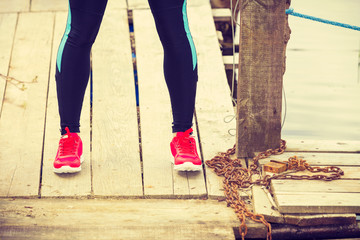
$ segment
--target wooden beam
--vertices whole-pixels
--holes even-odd
[[[279,146],[281,130],[282,79],[284,71],[284,60],[286,43],[288,38],[287,19],[285,12],[287,5],[287,0],[274,1],[268,0],[240,0],[240,32],[239,55],[239,76],[237,113],[238,117],[237,122],[237,157],[251,157],[255,151],[263,151],[269,148],[275,148]]]
[[[253,201],[254,211],[256,214],[260,214],[264,216],[266,220],[272,223],[278,223],[295,225],[300,226],[313,226],[326,225],[343,224],[341,225],[350,224],[356,224],[356,214],[352,213],[344,214],[345,213],[333,214],[284,214],[280,213],[270,200],[270,195],[266,193],[269,191],[264,189],[260,186],[252,186]]]
[[[138,199],[126,200],[104,199],[0,199],[0,239],[131,239],[135,240],[146,239],[168,240],[167,239],[180,240],[201,239],[205,240],[220,239],[235,239],[233,228],[238,229],[239,222],[232,208],[227,208],[224,202],[205,200],[188,200]],[[247,237],[262,238],[266,237],[266,229],[262,223],[246,222],[249,229]]]
[[[359,203],[360,193],[337,193],[315,192],[277,192],[275,189],[275,199],[278,209],[280,213],[317,213],[321,214],[330,213],[356,213],[360,212],[360,205]]]
[[[272,235],[273,239],[336,239],[359,239],[357,238],[360,234],[360,223],[352,224],[348,225],[344,224],[334,224],[322,226],[315,226],[301,227],[292,225],[276,224],[272,224]]]

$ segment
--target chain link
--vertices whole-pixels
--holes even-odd
[[[287,165],[287,169],[293,173],[295,172],[307,170],[313,173],[332,173],[329,175],[323,175],[319,174],[313,175],[292,175],[285,173],[269,176],[271,175],[266,175],[262,178],[252,181],[252,176],[260,172],[258,169],[260,159],[266,158],[272,155],[278,155],[284,153],[286,146],[286,140],[280,140],[280,147],[275,149],[269,149],[260,153],[253,158],[253,163],[247,168],[242,166],[240,159],[231,159],[229,156],[235,154],[236,146],[229,149],[225,152],[220,153],[210,160],[205,161],[208,167],[213,168],[215,173],[220,176],[224,176],[223,184],[225,199],[228,207],[232,207],[240,221],[239,232],[242,239],[244,239],[248,230],[246,223],[246,218],[250,219],[256,222],[264,224],[267,228],[267,240],[271,240],[271,224],[265,220],[264,215],[256,214],[248,210],[245,201],[241,199],[238,192],[240,188],[248,188],[254,185],[264,186],[270,190],[269,187],[272,179],[312,180],[319,180],[330,181],[340,179],[344,172],[338,167],[333,166],[327,167],[312,167],[303,159],[294,156],[289,158],[288,161],[282,162]]]

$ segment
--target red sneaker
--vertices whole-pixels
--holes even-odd
[[[196,147],[196,141],[194,137],[189,134],[193,131],[191,128],[183,132],[177,132],[176,136],[173,139],[170,144],[172,154],[174,157],[174,170],[183,171],[202,171],[202,162],[198,155]]]
[[[70,133],[69,128],[67,127],[64,129],[68,132],[64,135],[63,135],[59,142],[59,145],[56,157],[54,163],[54,173],[73,173],[81,171],[81,164],[83,161],[82,156],[83,148],[81,139],[77,133]]]

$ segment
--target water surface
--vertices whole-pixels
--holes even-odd
[[[360,72],[360,32],[303,19],[289,15],[289,22],[292,33],[287,48],[287,65],[284,77],[284,88],[286,92],[287,110],[286,120],[282,132],[282,138],[312,139],[319,140],[325,139],[330,140],[360,140]],[[291,7],[298,12],[350,24],[360,26],[360,0],[293,0]]]

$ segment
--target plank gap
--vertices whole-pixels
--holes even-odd
[[[91,49],[90,56],[90,114],[90,147],[90,171],[90,194],[93,195],[94,195],[93,181],[93,156],[92,152],[93,146],[93,127],[92,129],[93,125],[93,66],[92,55],[92,51]]]
[[[42,147],[42,151],[40,163],[40,172],[39,183],[38,196],[41,197],[42,178],[43,170],[44,155],[45,147],[46,126],[47,121],[47,117],[48,101],[50,84],[51,74],[51,70],[53,53],[53,49],[55,30],[55,26],[56,16],[57,15],[53,14],[53,20],[52,35],[50,51],[49,69],[48,74],[48,79],[46,91],[46,99],[44,117],[44,126],[43,130]],[[28,7],[31,7],[31,0],[30,1],[30,6]]]
[[[137,101],[136,111],[137,117],[138,136],[139,146],[139,151],[140,163],[141,171],[142,189],[143,195],[145,194],[144,185],[144,179],[143,162],[142,145],[141,124],[141,119],[140,108],[139,106],[140,102],[139,89],[137,84],[138,78],[136,78],[135,71],[137,72],[137,65],[136,52],[135,43],[136,45],[135,31],[133,21],[133,9],[132,11],[131,9],[127,11],[128,17],[128,25],[130,45],[131,47],[133,65],[133,76],[135,88],[135,101]],[[132,24],[133,34],[131,34],[131,32],[130,27]],[[126,4],[128,7],[128,0],[126,0]],[[136,96],[136,92],[138,93]]]
[[[205,161],[204,157],[203,152],[201,141],[201,137],[198,122],[196,112],[196,107],[194,110],[194,120],[197,133],[198,137],[198,147],[200,154],[200,156],[202,160],[203,168],[203,172],[205,184],[206,193],[207,199],[208,197],[208,190],[207,181],[206,172]]]
[[[10,68],[12,60],[14,46],[15,38],[17,30],[19,18],[19,13],[15,13],[17,14],[16,19],[15,27],[12,41],[10,55],[8,65],[7,74],[6,72],[6,77],[8,77],[10,72]],[[7,78],[5,79],[4,90],[0,107],[0,118],[1,120],[2,111],[5,97],[6,93],[7,85]]]

